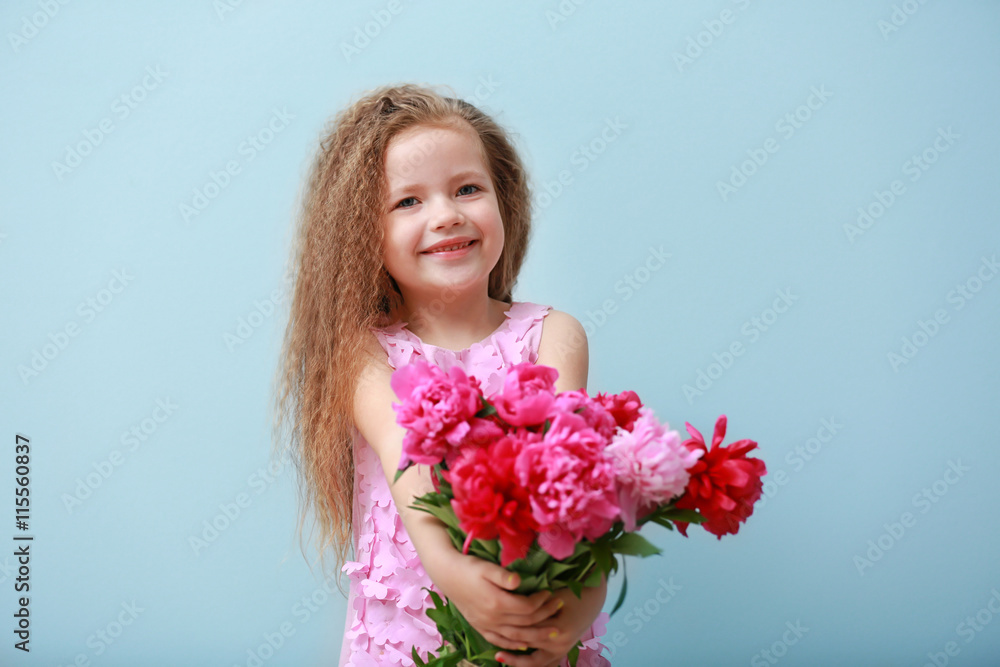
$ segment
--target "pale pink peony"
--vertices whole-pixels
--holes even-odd
[[[618,501],[626,531],[635,531],[637,519],[684,492],[690,477],[689,470],[701,455],[700,451],[693,451],[683,444],[678,431],[668,430],[669,424],[661,424],[649,408],[642,407],[630,431],[620,430],[604,452],[613,467],[618,484]]]
[[[562,559],[570,556],[581,538],[597,539],[608,531],[621,513],[616,501],[614,469],[602,453],[606,441],[579,416],[572,413],[561,413],[555,416],[548,431],[540,442],[526,444],[517,458],[515,469],[519,481],[529,492],[533,515],[539,526],[539,546],[555,558]]]
[[[458,447],[469,434],[478,435],[484,433],[473,417],[481,407],[481,390],[477,380],[466,375],[460,367],[454,366],[447,373],[437,366],[420,358],[394,371],[390,381],[391,387],[402,403],[392,405],[397,414],[396,422],[407,430],[403,441],[400,469],[404,469],[413,463],[434,465],[451,456],[451,450]],[[485,432],[491,432],[487,426]]]
[[[529,362],[523,362],[511,367],[506,374],[502,389],[489,399],[502,419],[513,426],[530,426],[542,424],[549,414],[555,399],[554,383],[558,376],[558,371],[554,368]]]

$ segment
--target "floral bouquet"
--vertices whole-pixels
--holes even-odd
[[[397,478],[413,464],[430,465],[435,491],[415,499],[413,507],[430,513],[443,522],[456,548],[520,574],[519,594],[569,588],[577,595],[618,569],[618,555],[650,556],[661,551],[635,531],[649,521],[686,535],[689,524],[696,523],[718,537],[736,533],[761,495],[765,463],[746,456],[758,443],[744,439],[724,447],[726,415],[718,418],[710,448],[696,429],[686,423],[691,438],[683,441],[630,391],[589,397],[585,390],[555,392],[556,368],[524,362],[509,369],[500,392],[486,398],[477,380],[455,365],[448,372],[419,358],[393,372],[390,385],[401,403],[393,403],[398,423],[406,429]],[[484,639],[447,600],[430,591],[434,606],[427,614],[436,623],[445,643],[424,662],[413,648],[413,658],[419,666],[452,667],[460,663],[499,666],[493,657],[498,648]],[[625,580],[612,614],[622,605],[628,584]],[[567,657],[574,666],[581,647],[579,642]]]

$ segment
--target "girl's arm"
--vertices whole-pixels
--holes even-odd
[[[414,465],[393,484],[393,479],[398,468],[405,430],[396,423],[392,402],[398,400],[390,386],[392,370],[384,361],[384,353],[373,336],[371,341],[377,348],[359,378],[354,403],[355,425],[379,457],[396,507],[409,537],[430,579],[458,608],[469,622],[489,641],[502,648],[515,649],[547,641],[555,626],[540,623],[558,611],[563,604],[546,590],[527,597],[511,593],[520,583],[518,576],[499,566],[459,552],[452,544],[444,524],[430,514],[409,507],[414,498],[433,490],[428,466]]]

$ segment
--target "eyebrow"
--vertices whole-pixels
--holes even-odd
[[[482,170],[474,169],[472,170],[464,170],[453,175],[450,180],[457,181],[468,179],[489,180],[488,174]],[[407,183],[390,190],[389,195],[390,199],[394,198],[400,195],[404,192],[418,188],[421,184]]]

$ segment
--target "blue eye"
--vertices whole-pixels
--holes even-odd
[[[405,208],[413,205],[417,200],[413,197],[408,197],[403,199],[397,203],[396,208]],[[406,202],[414,202],[407,205]]]
[[[459,191],[460,196],[466,188],[473,188],[475,192],[476,191],[480,190],[479,186],[478,186],[470,184],[469,185],[465,185],[460,188]],[[468,193],[463,193],[466,194],[472,194],[472,192],[466,192]]]

